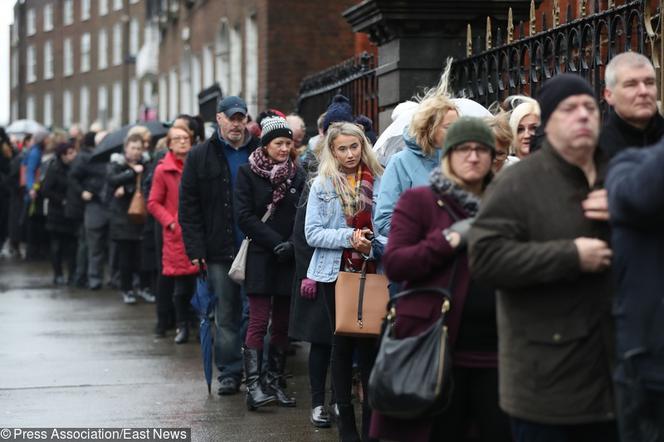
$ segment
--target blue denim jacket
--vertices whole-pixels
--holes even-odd
[[[336,280],[341,267],[342,249],[351,247],[350,242],[354,229],[348,226],[341,205],[340,200],[330,180],[318,177],[314,180],[309,194],[304,228],[306,239],[309,245],[315,249],[308,268],[307,277],[318,282],[332,282]],[[382,255],[386,238],[376,235],[370,257],[379,260]],[[374,182],[372,212],[376,206],[381,177],[376,177]]]

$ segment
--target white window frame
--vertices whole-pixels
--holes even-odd
[[[54,29],[53,12],[53,3],[47,3],[43,9],[43,31],[46,32],[52,31]]]
[[[137,78],[132,78],[129,82],[129,100],[128,119],[130,123],[134,122],[138,120],[139,110],[139,86]]]
[[[13,50],[12,52],[11,59],[12,60],[11,65],[11,87],[15,87],[18,86],[18,78],[19,60],[18,55],[19,55],[17,50]]]
[[[79,120],[81,127],[85,130],[88,126],[89,122],[88,118],[90,106],[90,97],[89,88],[86,86],[82,86],[79,93],[79,110],[80,116]]]
[[[74,56],[72,38],[68,37],[63,40],[63,76],[69,76],[73,75],[74,71]]]
[[[217,38],[215,52],[215,70],[216,68],[215,78],[221,87],[223,95],[230,95],[230,31],[227,22],[223,20]]]
[[[89,72],[91,68],[90,56],[91,50],[91,38],[90,33],[85,33],[81,35],[80,54],[81,57],[80,62],[80,73]]]
[[[28,45],[26,49],[26,79],[27,83],[34,83],[37,79],[36,70],[37,72],[37,57],[36,50],[34,45]]]
[[[54,75],[54,65],[53,48],[53,44],[51,40],[49,40],[44,43],[43,58],[44,56],[43,65],[43,76],[45,80],[53,79]]]
[[[32,36],[36,34],[36,12],[35,8],[31,8],[26,11],[26,35],[28,36]]]
[[[114,11],[118,11],[122,9],[123,7],[123,0],[112,0],[113,2],[113,9]]]
[[[137,55],[140,48],[140,23],[138,19],[132,18],[130,22],[129,28],[129,51],[130,55],[135,56]]]
[[[51,92],[46,92],[43,97],[43,107],[42,105],[43,117],[42,122],[44,126],[48,127],[53,125],[53,98]]]
[[[97,70],[105,70],[108,66],[108,33],[106,29],[100,29],[97,36],[97,41],[98,45],[97,52],[98,56],[97,65]]]
[[[123,105],[122,94],[122,85],[120,81],[113,82],[112,91],[112,108],[113,122],[119,126],[123,124],[122,117],[122,109]]]
[[[108,14],[109,10],[108,5],[108,0],[99,0],[98,6],[99,8],[99,14],[100,16],[104,16]]]
[[[26,99],[26,113],[25,118],[35,120],[36,118],[36,112],[35,99],[34,95],[30,94]]]
[[[104,85],[100,85],[97,92],[97,118],[104,126],[107,122],[110,117],[108,110],[109,110],[108,101],[108,88]]]
[[[62,110],[62,123],[63,127],[68,128],[71,126],[74,120],[73,111],[73,95],[71,90],[67,89],[63,91]]]
[[[74,22],[74,15],[73,0],[64,0],[63,5],[63,25],[65,26],[72,25]]]
[[[90,19],[91,13],[91,0],[80,0],[81,2],[81,21],[86,21],[86,20]]]
[[[244,66],[245,66],[244,91],[245,99],[248,107],[249,115],[258,115],[258,98],[259,72],[258,67],[259,63],[258,50],[259,52],[258,35],[258,26],[255,14],[246,17],[245,22]]]
[[[238,95],[242,90],[242,36],[239,27],[230,27],[230,61],[229,65],[230,71],[230,79],[229,92],[224,95]]]
[[[112,46],[112,65],[118,65],[122,64],[122,26],[120,22],[118,22],[113,25]]]

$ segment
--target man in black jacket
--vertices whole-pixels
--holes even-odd
[[[664,136],[664,119],[659,113],[657,107],[657,87],[654,67],[649,59],[641,54],[634,52],[625,52],[614,57],[607,66],[605,72],[605,79],[606,87],[604,93],[605,99],[612,108],[601,132],[599,143],[602,150],[610,158],[627,147],[644,147],[654,143]]]
[[[225,395],[238,393],[242,373],[241,336],[243,305],[243,296],[240,286],[227,277],[229,269],[244,236],[233,219],[233,188],[238,169],[243,164],[247,163],[250,153],[258,147],[259,141],[247,131],[247,106],[239,96],[229,96],[218,102],[216,118],[219,128],[211,137],[191,150],[185,163],[180,187],[178,215],[187,254],[193,263],[199,266],[207,266],[209,281],[218,299],[215,315],[216,330],[215,343],[215,362],[220,372],[219,379],[220,383],[219,394]]]

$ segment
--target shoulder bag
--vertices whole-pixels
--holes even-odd
[[[147,209],[145,199],[142,191],[141,182],[142,174],[140,173],[136,175],[136,188],[131,200],[127,213],[130,221],[136,224],[144,224],[147,218]]]
[[[361,272],[354,272],[340,271],[335,286],[335,334],[363,337],[376,337],[380,335],[381,326],[386,314],[385,307],[389,300],[388,281],[385,275],[379,274],[366,274],[367,260],[364,260]]]
[[[245,237],[242,242],[240,247],[231,265],[228,275],[230,279],[239,284],[243,284],[245,280],[246,268],[246,264],[249,244],[252,239]],[[269,208],[261,219],[261,222],[265,223],[271,215],[271,211]]]

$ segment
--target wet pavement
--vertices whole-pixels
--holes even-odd
[[[0,427],[191,427],[193,441],[336,441],[336,429],[315,429],[309,422],[309,400],[306,367],[307,348],[304,344],[288,362],[288,370],[294,374],[289,381],[289,391],[299,400],[296,408],[269,407],[250,413],[244,405],[244,393],[228,397],[216,396],[216,380],[213,384],[213,394],[209,396],[203,374],[199,347],[196,341],[177,346],[172,342],[173,330],[163,339],[154,338],[155,308],[153,304],[123,305],[118,291],[109,290],[93,291],[52,286],[50,268],[47,263],[27,263],[2,260],[0,266]]]

